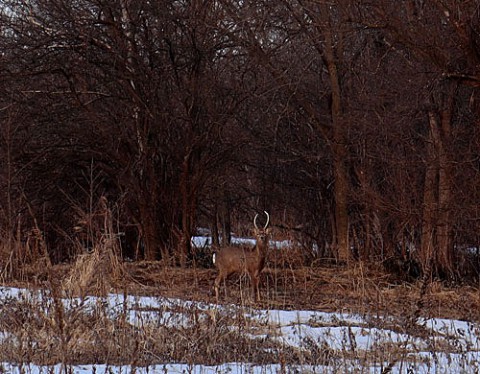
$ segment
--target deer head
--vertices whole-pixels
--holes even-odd
[[[270,219],[268,212],[264,211],[264,212],[266,216],[267,217],[266,222],[263,228],[259,228],[257,224],[258,213],[255,215],[253,223],[254,223],[254,234],[257,240],[256,245],[257,249],[259,246],[263,247],[268,245],[268,240],[270,232],[270,230],[268,227]]]

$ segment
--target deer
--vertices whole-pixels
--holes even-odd
[[[264,228],[259,228],[257,225],[258,214],[256,214],[253,221],[254,225],[254,235],[256,239],[256,245],[252,248],[246,248],[231,246],[223,248],[213,255],[213,262],[217,268],[218,274],[215,280],[215,294],[217,302],[219,298],[219,291],[220,283],[225,281],[228,276],[235,273],[243,274],[248,273],[254,297],[260,302],[259,281],[260,274],[264,268],[268,245],[270,230],[268,227],[270,219],[268,212],[264,211],[267,218]]]

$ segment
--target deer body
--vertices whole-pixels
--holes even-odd
[[[219,252],[214,254],[213,261],[218,270],[218,274],[215,280],[215,294],[218,302],[219,292],[220,283],[226,279],[230,275],[234,273],[247,273],[250,278],[253,293],[257,300],[260,300],[259,285],[259,276],[265,265],[265,260],[268,248],[269,229],[267,228],[269,223],[269,216],[266,211],[267,221],[263,229],[257,227],[256,221],[258,214],[254,217],[254,232],[256,239],[256,244],[254,248],[230,247],[223,248]]]

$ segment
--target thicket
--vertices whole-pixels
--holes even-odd
[[[415,267],[425,275],[456,279],[476,274],[479,230],[480,134],[479,129],[480,41],[479,8],[476,1],[334,1],[201,1],[5,0],[0,5],[0,213],[2,276],[10,276],[25,264],[42,259],[54,262],[70,260],[98,240],[117,240],[122,256],[188,266],[200,256],[189,240],[199,227],[209,228],[216,242],[228,240],[231,230],[243,235],[256,211],[269,211],[278,238],[291,237],[302,244],[306,262],[331,256],[340,262],[375,261],[392,264],[404,273]],[[105,228],[107,212],[115,225]]]

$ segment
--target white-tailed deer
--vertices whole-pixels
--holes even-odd
[[[215,280],[215,291],[216,299],[218,302],[220,283],[226,279],[230,275],[234,273],[248,273],[251,283],[253,293],[257,300],[260,300],[259,285],[259,276],[264,267],[268,246],[270,229],[268,227],[270,219],[269,214],[265,211],[267,218],[264,228],[258,228],[257,223],[258,213],[254,218],[254,234],[256,238],[256,244],[254,248],[230,247],[225,247],[213,255],[213,261],[218,271],[218,274]]]

